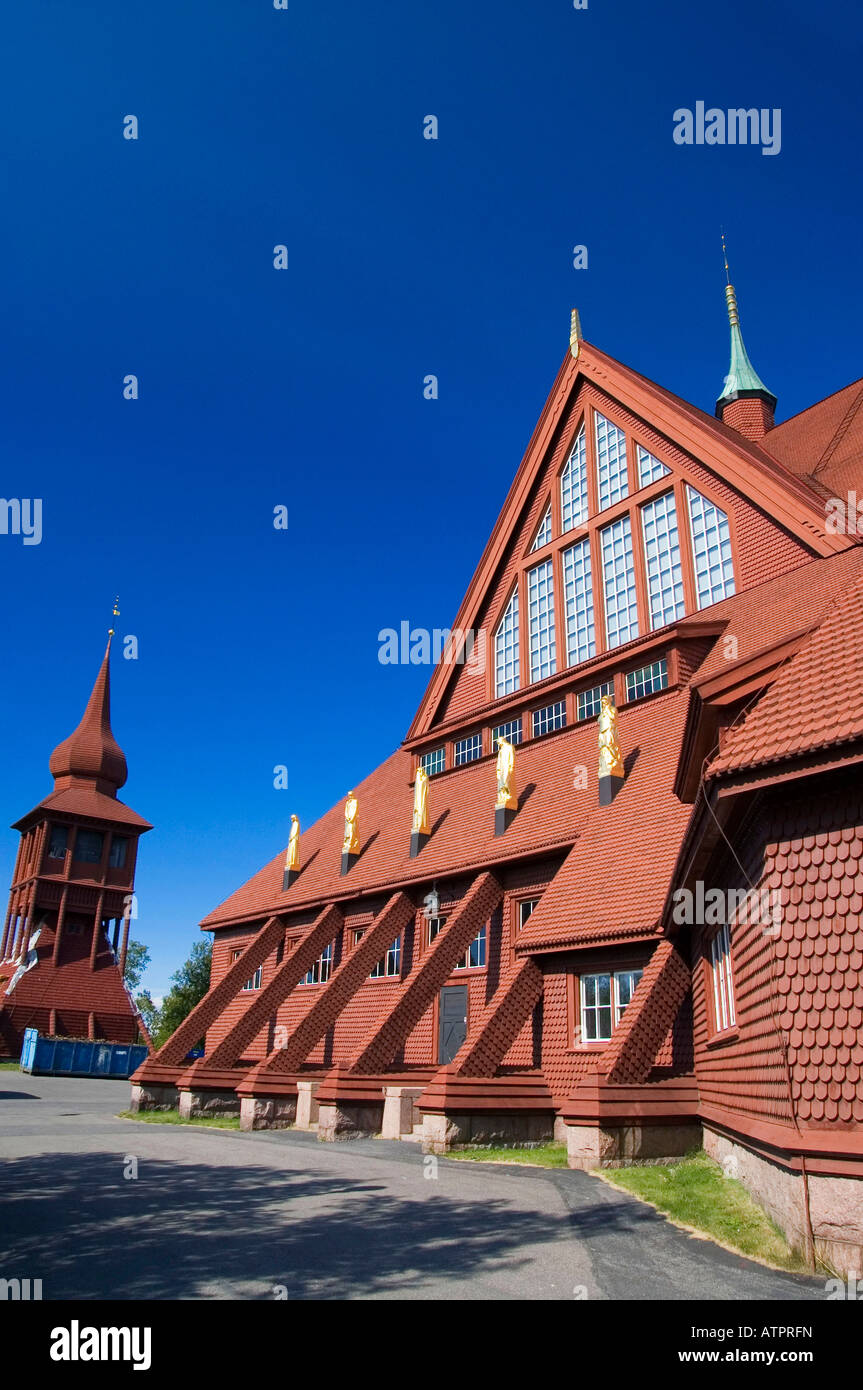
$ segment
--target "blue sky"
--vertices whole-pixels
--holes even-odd
[[[377,633],[385,626],[450,624],[563,356],[574,304],[589,340],[693,402],[711,410],[728,365],[719,229],[724,224],[749,354],[786,417],[863,373],[859,342],[861,18],[845,5],[729,1],[720,7],[593,0],[580,12],[567,0],[440,0],[433,6],[382,0],[291,0],[285,12],[265,0],[149,0],[146,6],[46,3],[7,8],[0,31],[0,115],[5,193],[0,235],[4,281],[0,383],[3,496],[43,499],[43,542],[35,547],[1,534],[3,823],[14,821],[50,790],[49,752],[77,723],[101,657],[114,592],[122,595],[118,632],[138,637],[139,660],[113,663],[114,728],[131,768],[123,798],[157,827],[141,844],[136,934],[153,952],[148,984],[160,994],[196,938],[199,919],[285,844],[292,810],[308,825],[392,750],[407,729],[429,671],[379,664]],[[701,99],[710,106],[782,108],[782,152],[674,144],[672,113]],[[0,834],[0,881],[10,880],[17,836]],[[439,400],[423,400],[423,377],[439,376]],[[122,399],[126,374],[139,376],[139,400]],[[573,245],[588,246],[588,270],[572,268]],[[288,531],[273,529],[273,507],[289,507]],[[288,766],[288,791],[273,789],[274,765]],[[288,270],[273,269],[274,245],[288,245]],[[423,139],[425,115],[439,117],[439,140]],[[123,117],[138,117],[139,140],[123,139]]]

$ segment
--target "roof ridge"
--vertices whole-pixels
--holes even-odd
[[[837,427],[832,439],[828,444],[819,460],[811,471],[810,476],[817,477],[818,473],[825,467],[850,427],[852,421],[863,403],[863,383],[860,389]]]

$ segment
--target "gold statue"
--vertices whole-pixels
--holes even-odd
[[[624,778],[623,760],[618,739],[618,713],[610,695],[602,695],[598,720],[599,742],[599,760],[598,771],[600,777],[610,776]]]
[[[412,832],[426,835],[429,834],[429,820],[428,797],[429,777],[424,768],[418,767],[414,787],[414,801],[412,827]]]
[[[291,828],[285,864],[285,869],[298,871],[300,866],[299,851],[300,827],[298,816],[294,814],[291,817]]]
[[[515,755],[513,746],[504,738],[499,738],[498,753],[496,766],[497,784],[496,807],[515,810],[518,806],[515,782]]]
[[[345,826],[344,830],[343,853],[354,855],[359,854],[360,847],[358,813],[358,802],[352,790],[348,793],[344,811]]]

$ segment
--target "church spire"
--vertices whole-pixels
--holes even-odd
[[[773,425],[777,399],[766,387],[751,363],[742,338],[736,293],[730,278],[724,234],[722,240],[726,282],[725,294],[730,329],[731,347],[730,364],[723,391],[716,403],[716,416],[750,439],[761,438]]]
[[[110,719],[110,653],[114,628],[109,631],[107,647],[83,717],[74,732],[54,749],[49,762],[49,769],[55,780],[55,789],[59,790],[84,781],[104,793],[114,797],[127,778],[127,761],[112,733]],[[113,617],[119,613],[115,600]]]

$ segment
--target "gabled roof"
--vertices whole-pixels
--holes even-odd
[[[577,360],[568,355],[563,363],[452,627],[465,631],[478,628],[485,601],[508,554],[510,539],[531,498],[534,486],[554,447],[558,430],[582,382],[588,382],[644,420],[687,455],[692,456],[819,556],[845,551],[853,542],[846,537],[825,532],[822,492],[788,468],[758,443],[752,442],[717,419],[685,401],[586,342],[580,342]],[[441,663],[435,669],[407,735],[408,741],[431,731],[454,676],[454,667]]]
[[[621,710],[620,725],[626,764],[627,747],[636,739],[638,748],[625,782],[610,807],[600,807],[594,802],[586,827],[516,941],[517,953],[547,952],[595,941],[614,941],[649,934],[657,928],[667,892],[668,883],[692,810],[677,799],[672,790],[687,696],[679,691],[650,706],[656,726],[642,742],[637,724],[637,705]]]
[[[343,829],[343,802],[339,802],[301,836],[301,875],[287,891],[281,890],[285,850],[204,919],[203,928],[299,909],[327,902],[463,874],[522,858],[568,849],[598,813],[597,730],[593,720],[521,745],[515,755],[520,807],[504,836],[494,836],[495,759],[488,757],[432,778],[429,789],[431,839],[415,859],[409,857],[412,798],[410,753],[397,751],[357,787],[362,854],[346,876],[339,876]],[[644,802],[651,800],[654,774],[670,786],[673,774],[675,732],[679,738],[678,692],[671,692],[630,706],[621,718],[624,755],[633,755],[639,774],[632,787],[644,787]],[[574,788],[575,770],[584,767],[587,773],[587,788]],[[662,796],[650,814],[664,814],[667,800]],[[637,814],[629,794],[630,815]]]
[[[849,490],[863,485],[863,377],[775,427],[763,439],[764,448],[794,474],[803,479],[823,497],[835,496],[844,497]]]
[[[710,778],[795,758],[825,749],[833,749],[863,738],[863,662],[860,651],[860,615],[863,610],[863,575],[843,591],[824,618],[764,696],[729,734],[723,750],[712,762],[706,776]]]

